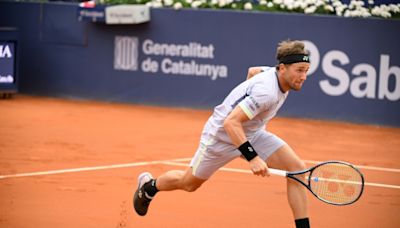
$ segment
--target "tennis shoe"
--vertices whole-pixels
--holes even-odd
[[[150,203],[153,198],[146,193],[144,189],[144,184],[152,180],[153,178],[151,174],[147,172],[144,172],[138,176],[138,187],[134,195],[133,203],[134,205],[135,210],[138,215],[143,216],[147,214],[148,208]]]

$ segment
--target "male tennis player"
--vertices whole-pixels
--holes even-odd
[[[288,95],[289,90],[299,91],[307,77],[307,72],[310,66],[309,57],[302,42],[288,40],[278,44],[276,56],[278,63],[275,67],[257,67],[249,68],[249,73],[246,81],[234,88],[221,104],[216,106],[212,115],[205,124],[198,149],[190,164],[190,168],[185,171],[177,170],[168,171],[155,179],[147,172],[140,174],[138,178],[138,187],[134,196],[134,208],[139,215],[146,215],[150,202],[158,191],[184,190],[189,192],[193,192],[212,176],[214,172],[235,158],[241,156],[249,162],[250,169],[255,175],[264,176],[269,176],[268,167],[292,171],[302,170],[306,167],[288,144],[274,134],[265,130],[265,124],[274,117]],[[287,179],[287,197],[292,210],[297,228],[309,227],[306,189],[297,182]]]

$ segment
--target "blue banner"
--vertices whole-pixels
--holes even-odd
[[[21,76],[21,90],[27,93],[44,95],[175,106],[210,108],[220,103],[230,90],[245,79],[248,66],[276,65],[275,54],[277,44],[284,39],[297,39],[305,41],[307,48],[310,52],[312,65],[308,79],[300,92],[291,92],[279,115],[313,118],[342,120],[357,122],[400,126],[400,44],[397,39],[400,35],[400,20],[341,18],[334,16],[316,16],[312,15],[206,10],[193,10],[151,9],[151,22],[134,25],[107,25],[100,23],[80,22],[86,29],[76,29],[76,37],[87,37],[87,46],[78,46],[64,42],[54,43],[57,39],[50,43],[43,42],[38,34],[42,31],[48,31],[49,22],[38,25],[31,21],[14,16],[23,13],[32,16],[32,11],[36,11],[38,18],[41,14],[50,15],[33,7],[25,7],[10,3],[0,3],[0,24],[17,25],[30,33],[25,33],[24,42],[23,66]],[[76,15],[77,6],[65,5],[65,11]],[[53,20],[66,20],[62,17],[52,14]],[[77,26],[76,21],[62,25]],[[46,5],[45,10],[52,10],[53,5]]]
[[[1,31],[0,33],[0,92],[15,92],[17,91],[16,76],[16,72],[15,67],[16,61],[15,42],[17,41],[1,41]]]

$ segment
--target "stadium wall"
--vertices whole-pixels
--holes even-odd
[[[76,4],[0,2],[0,27],[17,27],[19,32],[19,91],[26,94],[72,98],[171,106],[202,108],[210,108],[220,103],[230,90],[245,79],[248,67],[260,65],[275,66],[275,50],[278,42],[289,38],[304,40],[311,54],[312,65],[309,77],[301,92],[292,92],[279,115],[286,116],[340,120],[381,125],[400,126],[400,20],[344,18],[338,17],[280,13],[198,10],[151,9],[151,22],[134,25],[109,25],[78,20]]]

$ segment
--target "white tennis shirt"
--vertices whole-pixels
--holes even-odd
[[[243,128],[247,138],[250,140],[258,130],[264,129],[266,124],[274,117],[288,95],[288,92],[284,93],[280,90],[276,71],[275,67],[263,67],[263,72],[262,72],[243,82],[233,89],[220,105],[216,106],[212,115],[207,122],[204,129],[203,134],[210,134],[220,140],[231,143],[231,141],[224,128],[223,123],[226,118],[238,104],[246,114],[250,120],[243,123]]]

